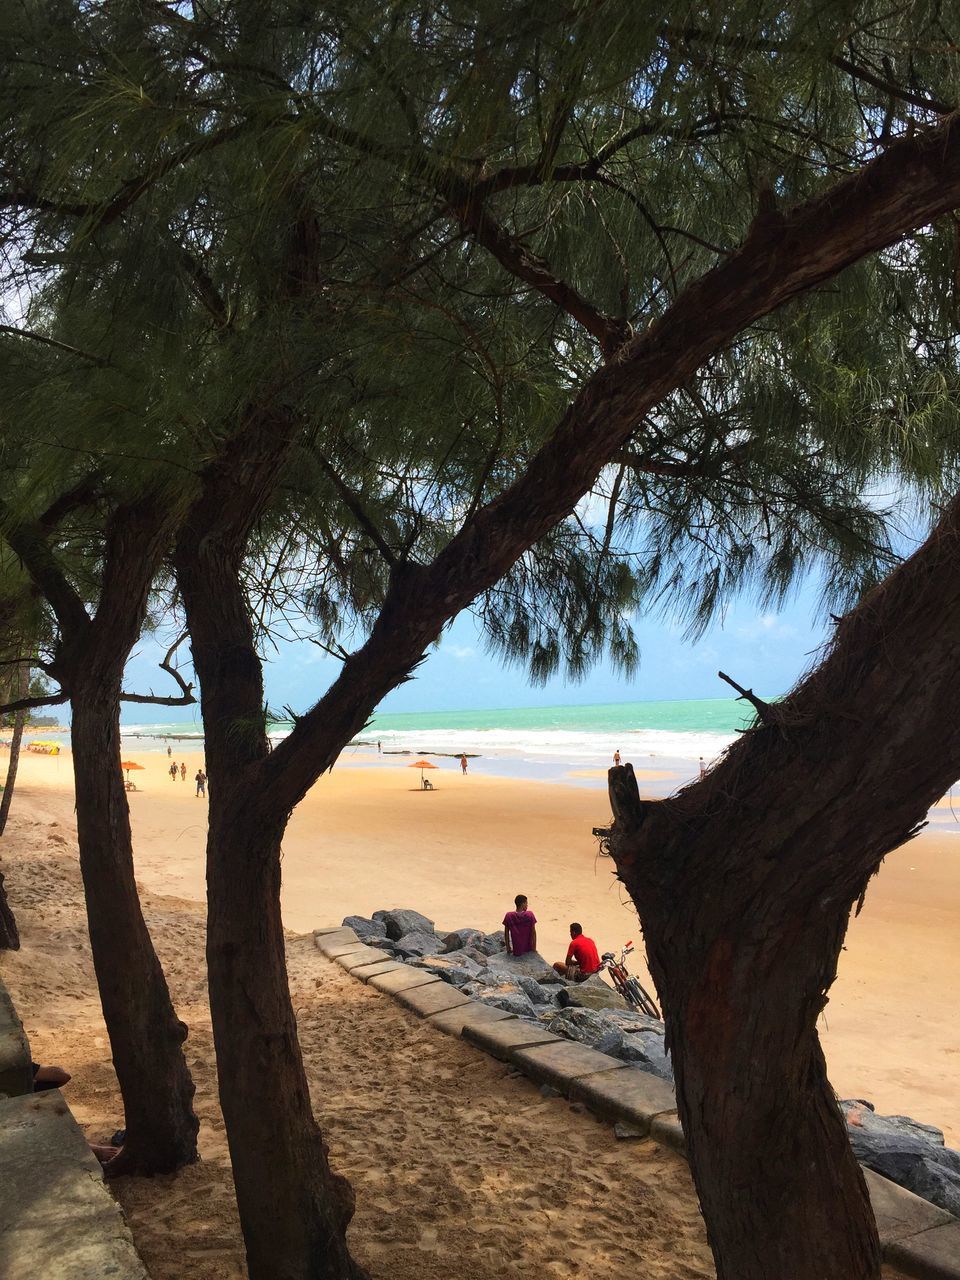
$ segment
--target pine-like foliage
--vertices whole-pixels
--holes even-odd
[[[625,335],[643,328],[780,204],[802,201],[959,102],[956,5],[804,4],[663,7],[615,2],[327,3],[8,2],[0,20],[0,222],[6,258],[0,487],[9,515],[38,514],[60,494],[89,483],[97,495],[58,526],[78,580],[96,592],[98,522],[110,507],[151,485],[185,505],[199,471],[249,412],[295,415],[301,443],[250,549],[250,604],[263,625],[304,616],[326,646],[348,643],[374,619],[394,562],[433,557],[474,509],[506,488],[549,434],[573,393]],[[492,645],[543,678],[562,666],[579,675],[604,649],[627,670],[637,657],[628,622],[639,609],[679,612],[694,633],[737,591],[780,600],[802,570],[820,569],[832,598],[851,597],[891,562],[887,507],[906,494],[935,499],[957,482],[956,227],[950,220],[867,262],[751,329],[643,422],[587,499],[475,606]]]

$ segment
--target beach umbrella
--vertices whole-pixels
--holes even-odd
[[[121,768],[127,772],[127,780],[129,783],[129,772],[132,770],[143,770],[145,767],[135,762],[129,761],[121,761]]]
[[[419,768],[421,772],[421,790],[423,786],[423,769],[436,769],[438,766],[428,761],[422,759],[411,763],[406,767],[412,767]]]

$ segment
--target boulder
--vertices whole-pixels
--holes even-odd
[[[499,953],[505,953],[506,949],[502,930],[495,932],[483,935],[482,941],[476,944],[482,951],[490,957]]]
[[[518,957],[503,952],[489,957],[487,965],[488,972],[499,975],[508,980],[514,980],[522,975],[538,980],[554,972],[538,952],[530,952]]]
[[[385,927],[381,921],[357,916],[348,916],[342,921],[342,925],[353,929],[359,939],[364,942],[378,942],[385,937]]]
[[[381,913],[375,912],[373,917],[375,921],[381,915],[387,937],[397,942],[407,934],[416,932],[434,935],[434,949],[439,951],[442,945],[434,933],[434,922],[413,909],[396,909]]]
[[[554,1014],[547,1023],[547,1027],[550,1032],[595,1048],[605,1034],[609,1034],[610,1029],[605,1026],[597,1012],[589,1009],[564,1007]]]
[[[868,1101],[848,1100],[840,1103],[846,1119],[851,1145],[858,1160],[871,1169],[955,1215],[960,1215],[960,1152],[945,1147],[942,1131],[904,1116],[879,1116]]]
[[[526,993],[515,983],[505,981],[495,985],[487,985],[479,983],[472,983],[462,989],[464,993],[470,995],[480,1003],[493,1006],[519,1017],[531,1020],[536,1020],[536,1010]]]
[[[536,979],[525,975],[520,975],[516,980],[517,984],[530,1000],[533,1005],[541,1005],[552,1004],[552,997]]]
[[[628,1034],[640,1031],[651,1031],[662,1037],[665,1029],[663,1022],[633,1010],[605,1009],[598,1012],[599,1018],[608,1029],[621,1031]]]
[[[638,1032],[627,1034],[613,1030],[606,1032],[594,1046],[597,1050],[637,1068],[658,1076],[672,1084],[674,1080],[672,1066],[665,1052],[663,1037],[655,1032]]]
[[[483,931],[468,927],[449,932],[445,936],[443,948],[444,953],[455,951],[470,947],[480,947],[485,937]]]
[[[580,983],[571,984],[564,987],[559,994],[558,1003],[565,1007],[575,1007],[595,1010],[608,1009],[627,1010],[626,1002],[610,987],[599,978],[591,977]]]
[[[426,955],[409,960],[411,966],[423,969],[456,986],[461,986],[474,980],[480,971],[480,966],[465,957],[456,961],[451,957],[440,955]]]
[[[433,932],[429,933],[417,930],[406,933],[397,940],[395,946],[395,953],[404,959],[429,955],[437,955],[439,948],[438,937]]]

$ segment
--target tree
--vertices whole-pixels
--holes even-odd
[[[13,512],[9,503],[0,503],[3,537],[49,606],[56,623],[55,650],[43,667],[60,685],[55,693],[8,703],[20,716],[32,706],[70,701],[78,839],[93,959],[114,1064],[124,1103],[126,1137],[122,1150],[106,1168],[107,1174],[169,1172],[196,1159],[197,1119],[192,1108],[194,1086],[181,1048],[188,1030],[175,1014],[165,979],[142,915],[135,881],[128,807],[120,764],[119,711],[123,668],[143,625],[149,589],[165,546],[170,504],[164,494],[148,493],[135,502],[115,504],[107,523],[97,604],[92,616],[52,545],[50,522]],[[153,702],[192,701],[188,691],[178,699],[140,697]]]
[[[788,696],[772,705],[753,699],[757,720],[701,782],[662,802],[641,802],[631,765],[610,770],[610,794],[615,817],[610,848],[643,924],[649,961],[664,1007],[687,1148],[721,1280],[753,1280],[787,1274],[800,1280],[825,1276],[878,1277],[879,1252],[863,1177],[849,1147],[845,1125],[827,1076],[815,1024],[827,1001],[852,906],[858,911],[884,856],[918,834],[928,811],[960,771],[960,740],[955,672],[960,583],[960,499],[953,500],[927,542],[838,624],[824,658]],[[737,1213],[729,1212],[730,1188],[751,1187]],[[842,1231],[827,1228],[843,1208]]]
[[[537,594],[524,570],[547,565],[543,550],[573,545],[571,513],[585,492],[608,485],[612,521],[653,517],[654,555],[612,592],[620,601],[685,589],[682,526],[691,511],[726,514],[724,532],[774,593],[785,585],[811,532],[826,536],[853,578],[869,557],[837,513],[869,519],[836,477],[847,459],[864,479],[891,460],[914,477],[942,453],[930,441],[938,431],[951,446],[950,353],[914,282],[944,278],[948,237],[906,234],[950,211],[960,200],[956,125],[921,128],[944,108],[921,80],[952,87],[934,32],[899,79],[892,61],[905,39],[901,18],[870,13],[852,44],[845,20],[808,9],[736,14],[709,27],[675,27],[642,11],[577,6],[549,20],[476,5],[455,20],[442,10],[326,10],[311,27],[286,7],[152,12],[146,31],[118,4],[80,22],[85,59],[32,86],[33,123],[49,108],[44,137],[61,168],[21,166],[7,200],[39,240],[31,252],[124,262],[143,229],[163,228],[181,249],[180,272],[216,327],[218,349],[265,307],[264,290],[236,291],[236,262],[274,263],[240,240],[251,226],[221,199],[225,185],[262,203],[260,225],[287,235],[292,193],[315,222],[302,241],[318,311],[329,323],[347,299],[368,301],[363,324],[344,329],[357,348],[381,330],[403,343],[422,330],[424,314],[445,314],[467,336],[450,351],[484,352],[463,298],[483,296],[480,318],[536,330],[549,372],[519,438],[507,439],[497,394],[468,443],[488,447],[489,465],[437,481],[446,498],[421,539],[422,476],[395,468],[370,389],[369,358],[351,404],[322,378],[323,407],[245,383],[236,416],[275,430],[205,470],[175,554],[201,684],[211,772],[209,955],[217,1047],[251,1274],[264,1275],[272,1248],[285,1275],[350,1275],[342,1234],[350,1204],[330,1176],[316,1130],[303,1139],[292,1116],[310,1117],[283,969],[277,897],[280,840],[288,812],[390,688],[408,677],[449,618],[479,595],[494,636],[548,668],[565,625],[555,617],[523,626],[522,604]],[[367,540],[345,568],[370,634],[284,744],[266,756],[259,665],[240,575],[245,547],[290,458],[305,414],[307,439],[324,425],[317,464]],[[886,327],[897,375],[925,366],[945,383],[918,452],[919,406],[869,394],[877,429],[858,440],[848,426],[862,368],[851,364],[848,388],[828,376],[838,351],[853,351],[865,306],[900,321]],[[103,66],[120,18],[135,25],[141,51],[128,76],[130,115],[122,121],[87,66]],[[834,1168],[835,1229],[870,1241],[865,1203]],[[304,297],[287,293],[271,319],[296,319],[294,353],[309,353]],[[880,249],[888,251],[783,317],[772,312]],[[598,594],[571,649],[581,663],[604,625]],[[742,1189],[729,1184],[704,1202],[710,1214],[739,1217]],[[725,586],[721,565],[695,596],[694,621],[707,613]],[[624,567],[608,535],[587,534],[600,566]],[[744,1241],[716,1234],[724,1268],[737,1269]],[[97,147],[69,164],[61,136]],[[787,1245],[805,1266],[808,1233],[792,1230]],[[244,1057],[282,1066],[276,1081],[252,1071]],[[362,174],[352,208],[337,183]],[[766,525],[770,555],[761,561],[752,546]],[[788,408],[789,440],[777,439],[778,413]],[[691,1149],[709,1173],[709,1149],[703,1140]],[[883,391],[882,360],[865,361]],[[238,901],[238,881],[264,900]],[[328,428],[342,413],[355,433]],[[363,550],[382,563],[363,575]],[[755,1157],[750,1185],[768,1176]],[[755,354],[753,379],[736,373]],[[811,426],[827,407],[830,430]],[[909,446],[891,443],[904,422]]]

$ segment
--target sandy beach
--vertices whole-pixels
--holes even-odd
[[[616,1143],[609,1129],[512,1075],[466,1046],[452,1043],[324,962],[308,937],[290,937],[291,979],[315,1101],[337,1165],[356,1182],[360,1207],[352,1236],[358,1255],[378,1274],[429,1278],[450,1275],[451,1257],[470,1260],[471,1276],[570,1275],[587,1265],[596,1280],[631,1273],[667,1279],[713,1275],[686,1164],[652,1143]],[[495,928],[517,892],[526,892],[539,920],[540,948],[550,960],[562,954],[571,918],[607,948],[639,937],[636,918],[589,830],[610,818],[606,795],[599,789],[467,775],[450,765],[430,774],[437,790],[421,793],[416,771],[356,756],[318,783],[293,816],[284,846],[284,915],[293,935],[388,906],[412,906],[433,917],[441,930],[471,924]],[[949,835],[924,835],[888,859],[849,935],[821,1032],[834,1085],[842,1096],[868,1098],[882,1111],[905,1113],[945,1129],[948,1142],[960,1144],[960,1107],[954,1074],[959,1046],[956,943],[960,914],[960,841]],[[192,780],[201,756],[176,754],[187,766],[187,782],[170,780],[164,755],[131,752],[145,767],[130,798],[138,874],[147,916],[181,1016],[192,1027],[187,1055],[197,1080],[203,1162],[174,1179],[129,1182],[117,1188],[153,1276],[224,1280],[242,1275],[242,1258],[216,1093],[202,971],[205,801],[195,798]],[[20,921],[24,948],[0,961],[38,1057],[73,1071],[68,1100],[92,1139],[107,1137],[121,1116],[86,943],[76,851],[70,759],[24,755],[10,826],[0,848],[10,899]],[[607,1192],[613,1183],[637,1211],[637,1226],[627,1231]],[[182,1244],[171,1254],[171,1232]]]

